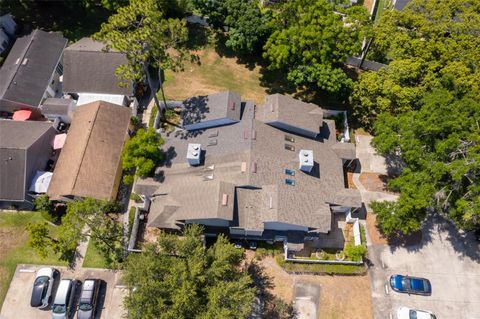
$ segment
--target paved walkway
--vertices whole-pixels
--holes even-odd
[[[373,201],[389,201],[396,200],[399,196],[396,194],[384,192],[369,191],[361,184],[360,177],[361,173],[367,172],[387,175],[387,166],[385,158],[377,154],[371,144],[372,137],[364,135],[356,135],[356,154],[360,164],[360,171],[353,174],[353,181],[360,193],[367,210],[368,212],[370,209],[370,203]]]

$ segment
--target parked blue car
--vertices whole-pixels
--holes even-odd
[[[413,277],[400,275],[392,275],[390,278],[390,285],[393,290],[402,293],[415,294],[428,296],[432,294],[432,289],[431,284],[429,280],[424,278]]]

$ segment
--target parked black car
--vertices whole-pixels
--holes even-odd
[[[51,301],[51,297],[52,289],[55,283],[56,271],[54,268],[40,268],[37,272],[33,286],[30,304],[33,307],[37,307],[41,309],[48,307]]]
[[[99,279],[86,279],[82,285],[82,289],[79,300],[79,304],[77,312],[77,319],[90,319],[95,318],[99,296],[99,292],[102,281]]]

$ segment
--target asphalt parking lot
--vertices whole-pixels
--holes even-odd
[[[402,247],[395,247],[384,245],[373,245],[369,247],[369,257],[373,264],[370,273],[372,284],[372,293],[375,319],[396,318],[396,311],[400,306],[431,311],[439,318],[472,319],[480,319],[480,244],[474,240],[472,234],[462,236],[457,233],[453,226],[439,218],[428,220],[425,226],[421,242],[412,246]],[[392,291],[387,284],[390,276],[397,273],[426,278],[430,280],[432,285],[432,296],[422,296],[403,294]]]
[[[308,283],[300,282],[296,282],[294,290],[294,305],[297,312],[297,319],[318,319],[317,310],[319,305],[320,297],[320,287],[317,285]]]
[[[25,318],[46,319],[52,317],[50,307],[43,310],[30,307],[30,301],[31,293],[36,271],[40,268],[46,266],[28,265],[18,265],[0,312],[0,319],[14,319]],[[87,278],[101,278],[104,282],[100,291],[100,297],[98,310],[96,319],[107,318],[120,318],[124,315],[124,310],[122,306],[123,297],[126,292],[125,289],[118,285],[119,281],[119,274],[110,270],[96,269],[83,269],[78,273],[74,273],[68,270],[64,267],[54,267],[60,271],[60,278],[74,278],[82,281]],[[79,294],[80,288],[77,293]]]

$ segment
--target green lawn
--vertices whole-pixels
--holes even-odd
[[[380,18],[383,12],[389,8],[391,4],[391,0],[378,0],[377,5],[375,11],[375,16],[374,21],[377,22]]]
[[[95,246],[93,240],[90,240],[88,246],[86,254],[83,263],[83,267],[90,268],[109,268],[105,260],[101,255],[98,250]]]
[[[39,212],[20,212],[16,213],[4,212],[0,212],[0,300],[0,304],[2,304],[8,289],[8,287],[15,271],[17,264],[34,264],[57,265],[67,266],[67,263],[59,260],[56,256],[50,256],[46,258],[41,258],[33,249],[28,246],[28,233],[25,228],[28,223],[33,223],[45,221]],[[55,232],[55,226],[48,226],[54,234]]]

